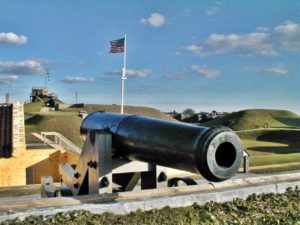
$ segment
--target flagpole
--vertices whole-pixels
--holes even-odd
[[[126,78],[127,80],[126,75],[126,35],[125,33],[124,40],[124,46],[123,63],[122,73],[121,82],[122,82],[121,85],[121,114],[125,113],[124,112],[124,96],[125,82]]]

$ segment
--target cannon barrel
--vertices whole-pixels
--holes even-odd
[[[83,139],[88,132],[94,132],[106,130],[112,134],[112,145],[115,156],[124,157],[130,160],[136,160],[187,171],[200,174],[210,181],[220,181],[228,179],[236,173],[239,169],[244,149],[238,136],[230,129],[224,126],[216,127],[196,126],[183,123],[166,121],[142,116],[99,112],[94,112],[86,117],[82,123],[80,131]]]

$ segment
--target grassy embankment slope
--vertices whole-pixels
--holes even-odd
[[[26,142],[29,143],[40,142],[30,133],[34,132],[49,131],[54,131],[58,132],[62,134],[78,146],[82,146],[83,143],[80,137],[79,129],[81,124],[82,120],[78,115],[79,110],[84,110],[90,113],[95,111],[120,112],[120,106],[114,105],[87,105],[83,108],[68,108],[64,110],[58,111],[52,111],[41,113],[40,110],[44,105],[41,103],[29,103],[24,106],[25,113],[33,115],[33,117],[29,119],[25,122],[26,136]],[[125,106],[124,111],[129,114],[138,114],[161,119],[174,121],[174,119],[161,112],[157,110],[152,108],[133,106]]]
[[[257,166],[271,165],[275,164],[292,163],[300,162],[300,129],[300,117],[296,114],[289,111],[279,110],[273,110],[253,109],[251,110],[245,110],[233,113],[221,118],[218,118],[208,123],[211,125],[223,125],[228,126],[235,130],[240,137],[247,151],[250,155],[250,167]],[[299,169],[299,165],[288,165],[285,167],[279,167],[275,168],[261,169],[261,172],[294,169]],[[270,128],[262,128],[267,123]]]
[[[270,128],[293,128],[300,127],[300,117],[296,114],[292,112],[284,110],[280,110],[258,109],[251,109],[247,110],[244,110],[232,113],[224,117],[214,119],[206,124],[217,125],[221,124],[230,127],[235,131],[252,129],[261,128],[267,123]]]
[[[211,125],[225,125],[230,127],[237,132],[250,155],[250,167],[259,166],[288,163],[300,162],[300,131],[294,128],[300,127],[300,117],[296,114],[288,111],[278,110],[270,110],[254,109],[252,110],[245,110],[233,113],[221,118],[218,118],[208,123]],[[83,143],[80,137],[79,130],[82,119],[78,115],[79,110],[84,110],[89,113],[101,110],[111,112],[119,112],[120,107],[116,105],[87,105],[83,108],[70,108],[60,111],[56,111],[44,113],[39,112],[42,106],[40,103],[25,104],[25,112],[34,116],[26,121],[26,139],[27,143],[38,141],[31,134],[31,132],[54,131],[61,133],[77,145],[81,147]],[[157,110],[145,107],[125,106],[125,112],[131,114],[139,114],[161,119],[169,120],[173,119]],[[298,165],[289,165],[285,167],[279,167],[280,170],[293,169],[298,168]],[[262,128],[267,122],[270,128],[264,129]],[[276,171],[278,168],[272,168],[271,171]],[[266,171],[264,168],[260,171]]]

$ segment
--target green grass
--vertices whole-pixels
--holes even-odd
[[[300,130],[272,130],[264,129],[266,130],[261,130],[242,132],[237,133],[240,137],[244,146],[251,155],[279,154],[283,154],[294,153],[300,152]]]
[[[237,132],[250,155],[250,166],[269,165],[281,163],[299,162],[300,146],[300,131],[280,129],[281,130],[264,129],[260,130],[243,132]],[[26,139],[27,143],[41,142],[31,134],[32,132],[53,131],[59,132],[65,136],[78,146],[82,147],[83,143],[81,139],[79,130],[82,120],[78,115],[79,110],[84,110],[90,113],[96,111],[119,112],[120,107],[116,105],[87,105],[83,108],[70,108],[60,111],[51,111],[44,113],[33,113],[42,107],[42,103],[31,103],[25,105],[25,111],[34,114],[34,116],[25,122],[26,133]],[[287,111],[273,110],[244,110],[228,116],[237,120],[233,125],[249,129],[250,122],[244,119],[250,117],[256,121],[260,121],[257,117],[270,118],[275,121],[272,125],[285,126],[279,122],[276,122],[274,118],[299,118],[297,115]],[[173,119],[157,110],[152,108],[129,106],[125,106],[125,113],[134,114],[138,114],[156,118],[174,121]],[[229,121],[228,118],[222,122]],[[244,126],[240,124],[245,123]]]
[[[237,132],[238,136],[242,139],[246,139],[262,141],[274,142],[285,143],[300,143],[300,134],[299,130],[281,128],[279,129],[265,129],[249,131],[242,132]]]
[[[263,127],[267,122],[270,127],[282,128],[287,127],[300,127],[300,117],[296,114],[292,112],[284,110],[259,109],[250,109],[246,110],[235,112],[220,118],[217,118],[212,121],[205,123],[211,125],[224,125],[229,127],[235,130],[245,130],[259,128]]]
[[[187,225],[185,224],[195,225],[245,224],[253,225],[264,224],[268,225],[279,224],[299,224],[300,219],[299,210],[299,203],[300,199],[299,190],[289,188],[285,193],[279,194],[270,193],[266,194],[252,194],[245,200],[237,198],[232,201],[222,203],[212,202],[208,202],[203,205],[194,204],[191,206],[174,208],[166,207],[159,209],[154,209],[147,211],[138,210],[125,215],[121,215],[109,213],[96,214],[83,210],[71,211],[63,213],[59,213],[49,216],[30,216],[21,221],[18,218],[10,220],[4,221],[5,225],[14,224],[43,224],[47,225],[54,224],[72,225],[81,224],[90,225],[94,224],[101,225],[108,225],[112,224],[117,225],[129,225],[127,224],[137,225],[141,224],[148,225]]]
[[[84,110],[90,113],[96,111],[119,112],[120,107],[116,105],[87,105],[83,108],[70,108],[60,111],[52,111],[41,113],[39,111],[43,104],[41,103],[31,103],[25,105],[25,112],[33,114],[33,117],[25,121],[26,137],[26,142],[29,143],[41,142],[31,134],[32,132],[53,131],[59,132],[78,146],[82,147],[83,143],[80,134],[80,126],[83,119],[77,115],[80,110]],[[125,113],[132,114],[136,114],[143,115],[164,120],[175,121],[174,119],[163,113],[155,109],[146,107],[130,106],[125,106]]]
[[[300,164],[300,153],[292,153],[288,154],[278,154],[270,155],[258,156],[254,156],[250,157],[249,163],[250,167],[253,166],[262,166],[276,164],[282,164],[286,163],[299,162]],[[300,169],[300,166],[299,167]]]
[[[283,172],[288,171],[299,170],[299,165],[289,165],[285,166],[284,163],[282,167],[271,167],[265,168],[255,169],[251,171],[251,170],[250,168],[250,172],[253,172],[257,174],[263,174],[272,173]]]
[[[59,115],[57,116],[63,115],[67,116],[68,115],[74,115],[78,116],[78,112],[74,112],[70,111],[71,112],[65,111],[50,111],[46,112],[41,112],[37,114],[46,116],[48,115],[52,116]]]
[[[40,194],[41,192],[40,187],[36,187],[36,188],[27,189],[11,190],[4,190],[6,191],[0,190],[0,198],[3,197],[15,197],[27,195]]]
[[[82,120],[77,114],[63,113],[54,113],[52,116],[50,112],[45,114],[37,114],[32,117],[25,122],[26,135],[26,139],[27,143],[33,143],[41,141],[37,139],[30,133],[34,132],[38,132],[55,131],[60,133],[70,140],[76,145],[81,147],[83,143],[80,136],[80,127]]]
[[[277,154],[282,154],[295,153],[299,152],[299,148],[295,147],[289,147],[288,145],[274,142],[267,142],[252,140],[242,140],[243,145],[247,150],[248,153],[252,156],[268,155]]]
[[[124,113],[129,114],[133,114],[142,115],[154,118],[172,121],[178,121],[161,112],[160,111],[153,108],[138,106],[124,106]],[[86,111],[89,113],[97,111],[103,111],[107,112],[120,113],[120,106],[118,105],[104,105],[88,104],[84,106],[86,107],[80,108],[69,108],[62,110],[65,112],[77,112],[77,113],[82,110]]]
[[[43,102],[38,102],[34,103],[30,103],[24,104],[24,112],[27,113],[36,113],[40,112],[40,109],[45,106]]]
[[[265,129],[263,130],[249,131],[236,133],[240,136],[243,145],[246,149],[250,156],[249,163],[250,161],[250,167],[257,166],[261,166],[277,164],[282,164],[294,162],[300,162],[300,130],[287,130],[283,129],[277,130]],[[275,172],[284,171],[288,169],[283,167],[281,168],[277,168],[263,169],[257,172],[265,171]]]

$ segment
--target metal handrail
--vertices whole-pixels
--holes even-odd
[[[58,144],[59,145],[64,149],[68,151],[71,151],[77,153],[75,154],[79,154],[81,153],[81,149],[78,147],[68,139],[64,136],[61,134],[57,132],[41,132],[41,134],[45,140],[47,137],[48,136],[54,136],[54,143]]]

